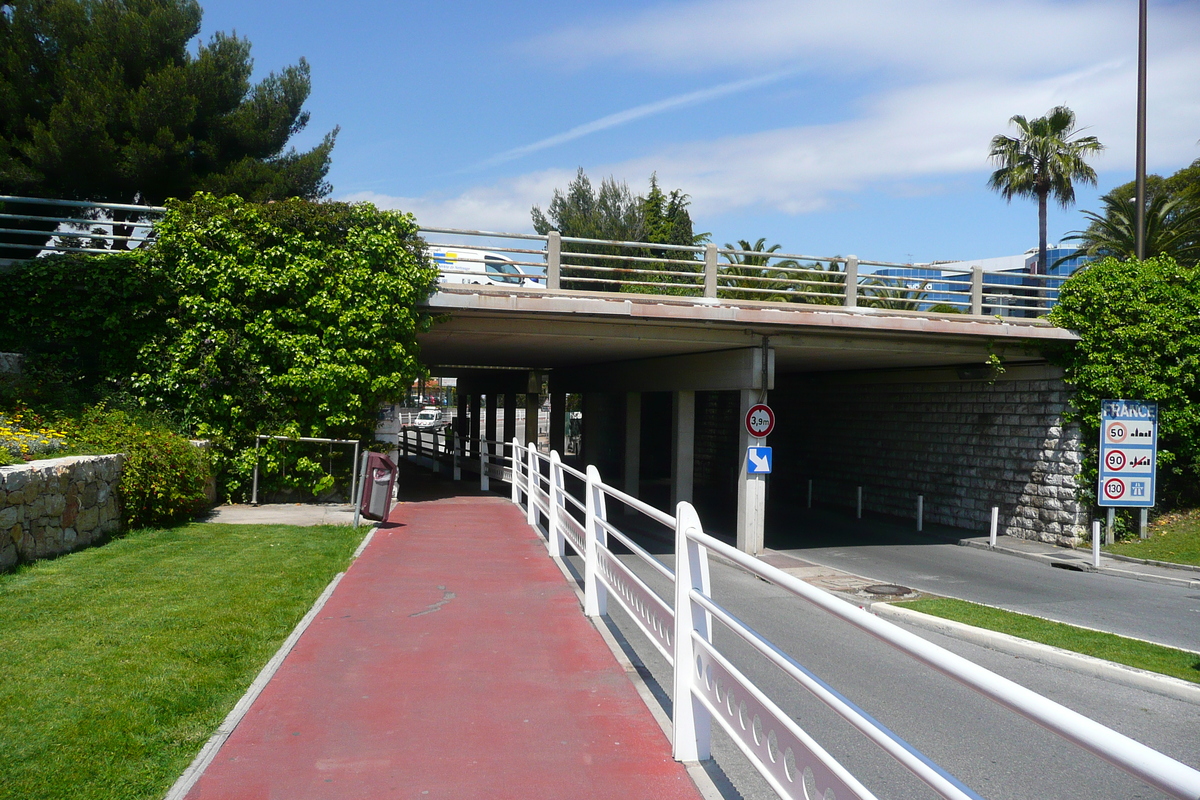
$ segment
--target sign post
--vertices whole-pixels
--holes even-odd
[[[1108,544],[1113,542],[1113,514],[1116,507],[1134,508],[1147,509],[1155,505],[1157,432],[1157,403],[1130,400],[1103,400],[1101,409],[1100,463],[1097,494],[1098,505],[1108,509]]]
[[[755,555],[762,551],[764,544],[766,489],[766,476],[772,471],[772,449],[766,446],[765,440],[775,426],[775,417],[770,408],[760,401],[764,398],[758,391],[744,388],[741,392],[741,408],[744,424],[739,434],[742,452],[738,492],[737,547],[744,552]]]

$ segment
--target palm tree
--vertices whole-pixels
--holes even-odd
[[[1073,180],[1096,185],[1096,174],[1084,158],[1105,148],[1094,136],[1074,138],[1076,118],[1074,112],[1063,105],[1052,109],[1046,116],[1030,120],[1018,114],[1009,121],[1020,129],[1020,136],[1016,138],[1000,135],[993,137],[989,157],[998,167],[989,178],[989,187],[1000,192],[1009,202],[1015,196],[1036,197],[1039,205],[1039,253],[1035,273],[1046,274],[1047,226],[1047,200],[1052,195],[1066,209],[1075,200]]]
[[[778,260],[773,264],[769,255],[779,250],[781,245],[777,243],[767,247],[765,237],[761,237],[753,244],[745,240],[739,240],[737,245],[726,243],[724,249],[744,251],[740,253],[723,254],[730,265],[722,271],[726,277],[720,281],[720,286],[732,288],[721,293],[722,297],[737,299],[787,301],[788,297],[783,294],[791,289],[790,285],[773,279],[790,277],[785,271],[772,273],[771,268],[795,268],[799,265],[792,259]],[[741,286],[741,291],[732,290]]]
[[[1191,265],[1200,261],[1200,205],[1188,206],[1181,197],[1171,197],[1164,192],[1150,196],[1145,219],[1145,252],[1147,256],[1168,255],[1183,265]],[[1114,191],[1100,198],[1105,207],[1104,215],[1089,211],[1083,212],[1091,223],[1086,230],[1074,232],[1063,241],[1073,240],[1082,243],[1078,255],[1086,255],[1094,258],[1112,256],[1122,259],[1136,258],[1136,199],[1124,193],[1120,196]]]

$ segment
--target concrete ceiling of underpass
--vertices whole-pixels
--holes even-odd
[[[440,292],[431,305],[445,317],[420,338],[423,360],[438,374],[452,374],[456,366],[554,369],[758,346],[766,335],[775,351],[776,374],[840,370],[883,369],[981,364],[993,351],[1010,363],[1042,361],[1039,344],[1074,339],[1070,333],[1028,320],[1002,322],[992,319],[936,319],[901,313],[849,313],[827,307],[816,311],[766,307],[734,308],[706,305],[605,299],[601,304],[572,302],[580,298],[501,298]]]

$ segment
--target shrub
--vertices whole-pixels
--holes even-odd
[[[1050,357],[1065,368],[1065,379],[1077,389],[1072,405],[1088,452],[1084,472],[1085,485],[1095,494],[1100,400],[1128,398],[1159,403],[1158,503],[1168,508],[1194,504],[1200,499],[1200,314],[1200,268],[1181,266],[1166,256],[1139,261],[1108,258],[1095,262],[1066,281],[1050,317],[1055,324],[1076,331],[1082,339],[1077,345],[1050,350]]]
[[[67,423],[69,438],[74,448],[107,453],[122,453],[126,455],[118,488],[124,524],[131,529],[169,525],[191,518],[206,505],[204,486],[211,472],[206,452],[170,429],[162,419],[98,406],[85,410],[77,422]]]
[[[103,255],[61,254],[15,263],[0,274],[0,351],[23,353],[25,358],[21,375],[5,375],[0,383],[0,404],[11,405],[20,400],[33,405],[75,410],[127,388],[130,376],[134,374],[139,346],[162,328],[165,287],[160,278],[143,264],[143,253],[126,252]]]
[[[255,433],[332,438],[372,438],[379,404],[402,395],[423,370],[417,359],[416,334],[429,326],[432,318],[416,309],[434,287],[437,277],[411,214],[378,210],[368,204],[316,203],[294,200],[263,205],[199,194],[190,202],[170,202],[165,217],[157,225],[157,244],[146,253],[152,269],[169,287],[164,331],[141,348],[134,390],[150,408],[173,410],[187,428],[211,442],[226,496],[248,495]],[[310,470],[314,490],[327,480]]]

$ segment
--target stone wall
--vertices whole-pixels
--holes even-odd
[[[18,563],[58,555],[88,546],[120,530],[120,517],[116,494],[116,487],[124,457],[120,455],[70,457],[33,461],[23,465],[0,467],[0,570]]]
[[[918,495],[924,495],[924,519],[986,535],[992,506],[1000,506],[1000,533],[1050,542],[1072,543],[1085,533],[1087,511],[1075,497],[1080,468],[1079,432],[1062,421],[1070,395],[1058,370],[1048,366],[1010,367],[990,383],[976,369],[812,374],[787,380],[771,398],[780,422],[771,442],[795,455],[786,462],[800,465],[772,478],[772,493],[786,486],[794,502],[803,503],[808,479],[813,478],[815,501],[853,508],[856,486],[863,486],[864,510],[913,519]]]

